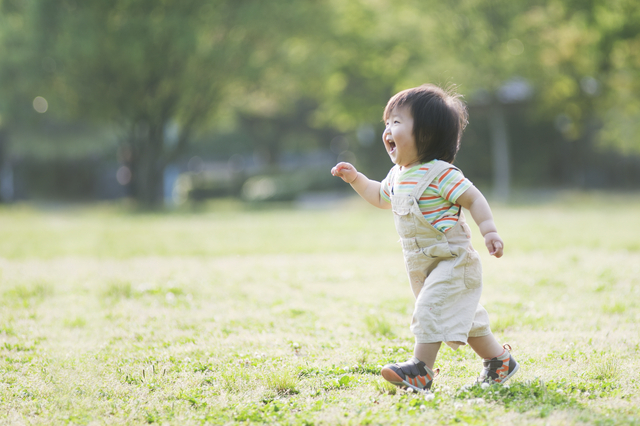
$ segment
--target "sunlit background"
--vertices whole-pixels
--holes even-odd
[[[4,203],[29,201],[82,202],[129,199],[144,207],[180,206],[225,196],[257,202],[339,197],[349,188],[328,173],[337,160],[350,161],[372,178],[383,179],[391,164],[380,142],[382,110],[389,97],[400,90],[427,82],[456,87],[469,105],[470,121],[456,162],[470,179],[492,198],[505,201],[558,189],[595,190],[640,190],[640,8],[635,0],[549,0],[534,2],[511,0],[275,0],[269,1],[205,0],[0,0],[0,200]]]

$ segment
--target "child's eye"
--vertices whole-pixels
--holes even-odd
[[[395,119],[394,124],[399,124],[400,123],[397,119],[396,121]]]

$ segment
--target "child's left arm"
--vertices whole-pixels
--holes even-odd
[[[489,204],[481,192],[474,186],[472,186],[456,199],[456,203],[468,210],[471,214],[485,240],[485,244],[490,254],[498,258],[502,257],[504,244],[498,233]]]

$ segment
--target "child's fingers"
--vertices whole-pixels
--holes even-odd
[[[492,243],[493,249],[493,250],[490,255],[494,255],[497,259],[498,258],[502,257],[503,253],[503,246],[501,242],[500,241],[496,241]]]
[[[335,169],[338,171],[348,170],[352,168],[352,166],[348,163],[341,162],[335,166]]]
[[[340,177],[344,177],[345,176],[345,172],[349,172],[353,170],[355,170],[353,166],[351,164],[342,162],[340,163],[339,163],[331,169],[331,174],[334,176]]]
[[[344,175],[343,171],[334,169],[332,171],[332,175],[338,177],[343,177]]]

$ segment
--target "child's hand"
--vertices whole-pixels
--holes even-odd
[[[340,177],[346,182],[351,184],[356,180],[358,176],[358,172],[352,164],[344,162],[339,162],[336,166],[332,168],[331,173],[334,176]]]
[[[484,236],[485,240],[485,244],[490,254],[498,258],[502,257],[504,244],[497,232],[489,232]]]

